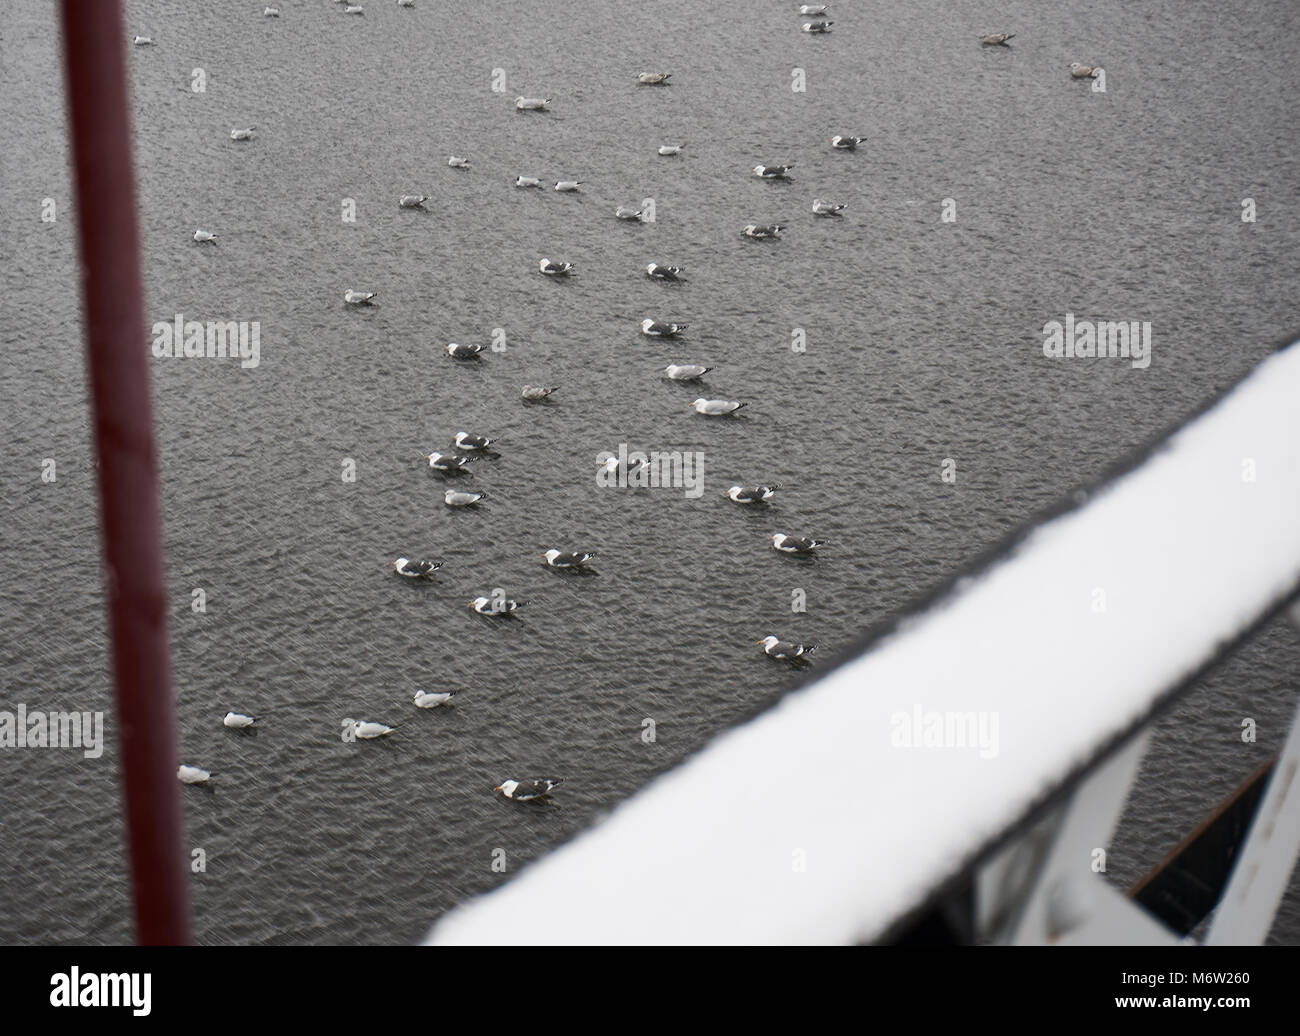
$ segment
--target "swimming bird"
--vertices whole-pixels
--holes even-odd
[[[837,135],[832,137],[830,142],[833,148],[841,150],[855,150],[858,145],[865,142],[866,138],[854,136],[845,136]]]
[[[520,175],[517,176],[514,186],[521,188],[542,188],[542,182],[539,178]]]
[[[645,335],[655,337],[674,337],[680,335],[689,325],[670,322],[661,322],[646,318],[641,321],[640,330]]]
[[[662,73],[642,72],[637,75],[637,82],[642,85],[666,85],[672,73]]]
[[[413,700],[415,706],[421,708],[435,708],[449,703],[454,696],[454,692],[426,692],[417,688]]]
[[[521,397],[524,401],[535,402],[544,400],[554,392],[558,391],[558,387],[552,387],[525,385],[522,390]]]
[[[444,563],[440,561],[430,560],[415,560],[404,557],[399,557],[390,563],[400,577],[416,580],[426,580],[431,579],[437,570],[441,568]]]
[[[828,5],[799,5],[797,13],[806,16],[819,16],[827,14],[828,10]]]
[[[621,473],[629,477],[636,474],[648,465],[648,461],[638,458],[629,460],[625,466],[617,455],[611,455],[599,465],[598,470],[609,475],[617,475]]]
[[[999,34],[990,34],[984,35],[979,38],[981,43],[985,45],[1004,45],[1012,38],[1014,38],[1015,34],[997,33]]]
[[[479,614],[500,617],[511,615],[526,602],[496,597],[479,596],[469,602],[468,606]]]
[[[517,110],[547,110],[547,106],[550,102],[550,98],[532,98],[520,96],[515,99],[515,105]]]
[[[819,548],[825,545],[826,541],[792,536],[777,532],[769,537],[774,549],[781,552],[796,554],[810,554]]]
[[[662,145],[657,148],[657,153],[662,156],[674,156],[680,154],[685,145]]]
[[[254,138],[255,127],[247,127],[245,128],[233,128],[230,134],[230,139],[234,141],[248,141]]]
[[[801,26],[801,31],[814,34],[829,33],[833,24],[831,21],[817,21],[819,22],[803,23]]]
[[[376,722],[362,721],[352,721],[352,731],[354,738],[367,739],[373,739],[386,736],[394,731],[395,727]]]
[[[154,45],[154,42],[152,38],[147,36],[135,35],[133,38],[133,45],[140,46]]]
[[[815,198],[813,202],[812,209],[813,213],[822,216],[838,216],[846,207],[845,205],[828,202]]]
[[[508,779],[492,790],[502,793],[506,798],[518,801],[533,801],[546,799],[552,790],[563,782],[562,778],[542,777],[522,780]]]
[[[363,8],[359,5],[350,5],[345,7],[344,12],[346,14],[362,15],[364,13]]]
[[[464,159],[453,155],[449,157],[447,163],[448,167],[466,169],[470,168],[471,163],[468,159]]]
[[[774,224],[770,225],[759,225],[751,224],[743,227],[742,234],[747,237],[759,239],[776,239],[786,229],[785,225]]]
[[[701,378],[716,368],[692,364],[670,364],[663,369],[663,374],[671,380],[686,381],[693,381]]]
[[[405,8],[415,8],[415,0],[397,0],[397,6]]]
[[[264,8],[264,17],[271,18],[278,18],[280,15],[280,10],[277,8],[268,6]]]
[[[626,221],[641,221],[642,211],[636,208],[628,206],[619,206],[615,211],[616,218]]]
[[[652,262],[646,266],[646,274],[653,279],[668,281],[677,281],[681,280],[682,268],[673,266],[660,265]]]
[[[486,450],[494,440],[462,431],[455,434],[453,442],[456,448],[465,451],[481,451]]]
[[[429,200],[429,196],[415,195],[402,195],[399,200],[399,207],[406,208],[419,208],[423,207],[425,202]]]
[[[711,400],[700,397],[688,405],[697,413],[707,416],[727,416],[733,414],[748,403],[715,399]]]
[[[558,192],[577,192],[583,181],[561,180],[555,183],[554,190]]]
[[[550,276],[567,276],[573,269],[573,263],[553,261],[548,258],[541,258],[538,263],[539,269],[542,274]]]
[[[814,646],[793,642],[782,641],[775,636],[769,635],[756,643],[763,646],[766,654],[770,657],[798,664],[808,664],[810,660],[806,657],[814,650]]]
[[[445,474],[460,473],[473,458],[454,454],[445,454],[435,451],[424,456],[430,468],[434,470]]]
[[[461,343],[451,342],[443,349],[450,356],[457,359],[465,360],[477,358],[484,346],[480,343]]]
[[[734,485],[725,490],[724,495],[734,502],[747,505],[766,502],[773,497],[778,486],[774,484],[765,484],[750,488]]]
[[[1070,66],[1070,70],[1072,78],[1095,78],[1100,71],[1100,66],[1086,66],[1077,62],[1072,62]]]
[[[578,569],[585,568],[590,560],[596,556],[596,552],[567,552],[552,548],[547,550],[541,555],[549,567],[563,569]]]
[[[791,180],[790,173],[793,163],[789,165],[776,165],[772,166],[762,165],[756,165],[750,170],[753,176],[767,180]]]
[[[200,243],[216,243],[216,235],[210,232],[200,229],[196,229],[193,236],[194,241]]]
[[[358,291],[349,289],[344,293],[344,300],[346,304],[355,305],[366,305],[371,304],[376,297],[377,293],[373,292]]]
[[[450,507],[466,507],[474,505],[486,497],[486,492],[474,492],[453,490],[449,489],[445,492],[444,499],[445,504]]]
[[[230,711],[223,717],[223,725],[228,728],[237,729],[245,729],[253,726],[256,722],[255,717]]]
[[[188,784],[205,783],[209,781],[211,777],[211,773],[200,768],[182,764],[178,768],[177,775],[181,782]]]

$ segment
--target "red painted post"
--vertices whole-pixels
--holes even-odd
[[[125,57],[127,42],[119,0],[62,0],[64,55],[74,161],[88,366],[91,384],[110,633],[137,941],[142,944],[189,943],[188,872],[184,850],[166,620],[167,616],[148,365],[149,350],[144,320]]]

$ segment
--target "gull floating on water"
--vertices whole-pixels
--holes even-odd
[[[640,221],[642,216],[642,210],[628,206],[620,206],[615,211],[615,215],[618,219],[626,221]]]
[[[775,165],[771,166],[759,165],[752,167],[751,172],[753,176],[768,180],[786,180],[791,179],[789,174],[793,164],[785,165]]]
[[[133,44],[139,46],[154,45],[154,40],[150,37],[138,35],[133,37]]]
[[[248,127],[244,128],[233,128],[230,134],[230,139],[236,141],[247,141],[253,139],[255,127]]]
[[[385,736],[393,732],[395,728],[378,722],[358,721],[352,721],[352,732],[355,738],[366,739],[373,739]]]
[[[544,400],[554,392],[558,391],[558,387],[550,387],[525,385],[521,393],[521,398],[526,401],[535,402]]]
[[[573,264],[566,262],[559,262],[553,261],[548,258],[541,258],[538,263],[539,269],[542,274],[550,276],[567,276],[573,269]]]
[[[769,635],[756,643],[763,646],[766,654],[773,658],[798,664],[808,664],[809,660],[807,656],[814,650],[813,646],[799,643],[782,641],[775,636]]]
[[[433,708],[448,704],[454,696],[454,692],[426,692],[417,688],[413,701],[418,708]]]
[[[465,467],[473,458],[454,454],[445,454],[435,451],[424,456],[430,469],[446,474],[462,473]]]
[[[673,73],[664,73],[642,72],[637,75],[637,82],[642,85],[665,85]]]
[[[397,574],[405,578],[416,580],[426,580],[431,579],[438,569],[443,565],[443,561],[427,560],[415,560],[400,556],[391,563]]]
[[[707,399],[700,397],[688,405],[697,413],[707,416],[729,416],[748,404],[742,402],[714,399]]]
[[[774,549],[786,553],[810,554],[819,548],[825,545],[825,541],[808,538],[796,537],[781,533],[771,534],[769,539]]]
[[[223,719],[223,725],[228,728],[237,729],[245,729],[253,726],[256,722],[256,718],[245,714],[236,713],[232,711],[227,713]]]
[[[984,35],[979,38],[981,43],[985,45],[1005,45],[1010,39],[1014,38],[1015,34],[998,33]]]
[[[830,142],[833,148],[841,150],[855,150],[858,145],[865,142],[866,138],[854,136],[845,136],[837,135],[832,137]]]
[[[178,768],[177,775],[181,782],[188,784],[205,783],[209,781],[211,777],[211,773],[200,768],[182,764]]]
[[[500,617],[510,616],[525,603],[517,600],[483,596],[479,596],[469,602],[468,606],[479,614]]]
[[[419,208],[423,207],[425,202],[429,200],[429,196],[415,195],[402,195],[399,200],[399,207],[406,208]]]
[[[193,236],[194,241],[200,243],[216,243],[216,235],[210,232],[200,229],[196,229]]]
[[[750,224],[743,228],[742,235],[752,238],[767,239],[776,239],[786,227],[780,224],[764,225],[760,225]]]
[[[484,346],[480,343],[460,343],[452,342],[447,345],[444,350],[450,356],[454,358],[464,360],[477,358]]]
[[[450,507],[465,507],[474,505],[487,496],[486,492],[476,492],[452,490],[446,490],[444,498],[445,504]]]
[[[479,451],[486,450],[494,440],[462,431],[455,433],[453,444],[459,449],[465,451]]]
[[[515,186],[523,188],[542,188],[542,182],[539,178],[520,175],[516,177]]]
[[[562,778],[542,777],[522,780],[508,779],[492,790],[502,793],[506,798],[518,801],[533,801],[546,799],[552,790],[563,782]]]
[[[646,274],[653,279],[668,281],[677,281],[681,280],[682,268],[673,266],[662,265],[652,262],[646,266]]]
[[[670,322],[661,322],[646,318],[641,321],[640,330],[645,335],[655,337],[672,337],[680,335],[689,325]]]
[[[684,145],[662,145],[657,148],[657,153],[662,156],[674,156],[680,154],[683,149]]]
[[[264,8],[264,17],[271,18],[278,18],[280,15],[280,10],[277,8],[268,6]]]
[[[804,23],[800,26],[803,32],[815,34],[824,33],[829,33],[833,24],[831,21],[817,21],[819,22]]]
[[[753,504],[765,502],[773,497],[778,486],[774,484],[765,484],[750,488],[737,485],[733,485],[726,490],[724,495],[734,502],[742,504]]]
[[[555,182],[554,190],[558,192],[577,192],[582,183],[581,181],[563,180]]]
[[[397,0],[397,6],[405,8],[415,8],[415,0]]]
[[[552,548],[545,551],[542,556],[549,567],[564,569],[578,569],[585,568],[588,562],[596,556],[596,552],[567,552]]]
[[[1087,66],[1077,62],[1073,62],[1070,66],[1070,70],[1072,78],[1095,78],[1101,70],[1099,66]]]
[[[346,14],[362,15],[364,13],[363,8],[359,5],[350,5],[345,7],[344,12]]]
[[[466,169],[470,168],[470,161],[456,156],[449,156],[447,163],[448,166],[452,168],[462,168]]]
[[[827,14],[828,10],[828,5],[799,5],[797,13],[804,16],[821,16]]]
[[[515,106],[517,110],[547,110],[547,106],[550,102],[550,98],[532,98],[520,96],[515,99]]]
[[[670,364],[663,369],[664,375],[671,380],[686,381],[698,380],[716,368],[694,364]]]
[[[632,459],[625,466],[618,456],[611,455],[599,465],[598,470],[609,475],[617,475],[621,472],[625,475],[630,477],[645,468],[648,462],[641,459]]]
[[[358,291],[349,289],[344,293],[344,300],[346,304],[355,305],[366,305],[371,304],[376,297],[377,293],[373,292]]]
[[[832,203],[818,199],[814,199],[812,207],[813,214],[824,216],[838,216],[846,207],[845,205]]]

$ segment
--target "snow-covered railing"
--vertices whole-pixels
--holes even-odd
[[[1154,447],[1026,528],[914,610],[757,717],[733,729],[620,805],[607,818],[502,886],[441,918],[428,937],[433,944],[847,943],[880,939],[978,863],[984,863],[1047,804],[1104,776],[1158,710],[1291,600],[1300,586],[1300,343],[1275,353],[1220,399]]]

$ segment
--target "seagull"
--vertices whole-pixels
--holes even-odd
[[[798,9],[797,13],[804,16],[821,16],[827,14],[828,9],[828,5],[801,5]]]
[[[352,721],[352,732],[355,738],[366,739],[375,739],[392,733],[395,728],[378,722]]]
[[[642,85],[665,85],[673,73],[662,73],[642,72],[637,75],[637,82]]]
[[[693,381],[701,378],[716,368],[692,364],[671,364],[663,369],[664,375],[671,380],[686,381]]]
[[[615,211],[616,218],[626,221],[640,221],[642,216],[641,210],[628,206],[620,206]]]
[[[820,22],[803,23],[800,28],[803,32],[816,34],[829,32],[834,22],[826,21],[818,21]]]
[[[476,358],[483,348],[482,344],[452,342],[447,345],[444,350],[450,356],[457,359],[472,359]]]
[[[515,186],[522,188],[542,188],[542,181],[538,178],[520,175],[516,177]]]
[[[831,138],[831,144],[833,148],[841,150],[855,150],[858,145],[865,142],[866,138],[854,136],[844,136],[836,135]]]
[[[525,385],[521,393],[521,398],[526,401],[535,402],[544,400],[557,390],[558,392],[558,387],[550,387]]]
[[[133,44],[139,46],[154,45],[154,42],[152,38],[147,36],[135,35],[133,38]]]
[[[662,156],[672,156],[679,155],[683,149],[684,145],[662,145],[657,148],[657,153]]]
[[[253,726],[256,721],[255,717],[230,711],[223,717],[223,725],[228,728],[237,729],[245,729]]]
[[[405,8],[414,8],[415,4],[415,0],[397,0],[397,6]]]
[[[750,224],[743,228],[742,233],[745,236],[758,239],[776,239],[786,227],[778,224],[768,225],[758,225]]]
[[[999,34],[988,34],[980,37],[980,42],[985,45],[1005,45],[1010,39],[1014,38],[1015,34],[997,33]]]
[[[486,492],[476,492],[452,490],[446,490],[444,497],[444,501],[447,506],[460,508],[474,505],[486,497]]]
[[[470,161],[456,156],[449,156],[447,163],[448,167],[453,168],[461,168],[466,169],[470,168]]]
[[[793,164],[769,166],[763,165],[755,165],[751,170],[752,175],[759,178],[770,180],[786,180],[791,179],[789,173]]]
[[[444,473],[460,473],[472,458],[453,454],[445,454],[435,451],[424,456],[430,468],[436,471]]]
[[[573,264],[566,262],[558,262],[552,261],[548,258],[541,258],[538,264],[540,272],[545,275],[552,276],[567,276],[574,269]]]
[[[547,106],[550,102],[549,98],[545,99],[541,98],[531,98],[520,96],[515,99],[515,106],[517,110],[547,110]]]
[[[444,565],[442,561],[422,560],[414,560],[404,557],[399,557],[391,563],[398,575],[412,580],[426,580],[431,579],[435,572]]]
[[[1072,78],[1095,78],[1100,71],[1100,66],[1086,66],[1074,61],[1070,66],[1070,70]]]
[[[518,801],[531,801],[547,799],[551,791],[562,782],[562,778],[543,777],[523,780],[508,779],[492,790],[502,793],[506,798]]]
[[[621,462],[618,456],[610,456],[600,464],[598,470],[610,475],[618,475],[621,468]],[[647,461],[639,459],[633,459],[622,470],[625,475],[629,477],[637,473],[647,466]]]
[[[377,293],[372,292],[358,291],[349,289],[345,291],[344,300],[346,304],[355,305],[367,305],[371,304]]]
[[[255,127],[249,127],[245,128],[233,128],[230,134],[230,139],[234,141],[247,141],[253,139]]]
[[[280,16],[280,12],[278,8],[268,6],[264,8],[264,17],[271,18],[277,18]]]
[[[812,209],[814,214],[822,216],[838,216],[846,207],[845,205],[828,202],[818,199],[814,199]]]
[[[454,437],[453,443],[455,447],[463,451],[485,451],[494,440],[483,436],[474,435],[466,432],[457,432]]]
[[[216,235],[210,232],[200,229],[196,229],[193,236],[194,241],[200,243],[216,243]]]
[[[708,416],[729,416],[748,404],[741,402],[714,399],[714,401],[700,397],[688,405],[697,413]]]
[[[655,337],[674,337],[686,330],[688,325],[669,322],[661,322],[646,318],[641,321],[640,326],[641,332],[645,335]]]
[[[547,550],[541,555],[549,567],[563,569],[581,569],[586,567],[588,562],[596,556],[596,552],[567,552],[552,548]]]
[[[406,208],[422,208],[427,200],[429,200],[429,196],[415,195],[402,195],[399,200],[399,207]]]
[[[454,696],[454,692],[426,692],[417,688],[413,700],[415,706],[421,708],[434,708],[449,703]]]
[[[808,664],[808,655],[814,650],[813,646],[799,643],[782,641],[775,636],[770,635],[755,643],[763,645],[766,654],[770,657],[787,661],[797,664]]]
[[[358,5],[350,5],[345,7],[344,12],[346,14],[362,15],[364,12],[362,7]]]
[[[581,181],[568,181],[563,180],[555,182],[554,190],[558,192],[577,192],[582,183]]]
[[[200,768],[182,764],[178,768],[177,775],[181,782],[188,784],[205,783],[209,781],[211,777],[211,773]]]
[[[825,541],[808,538],[794,537],[781,533],[771,534],[769,538],[775,550],[786,553],[810,554],[819,548],[825,545]]]
[[[734,485],[728,488],[724,494],[734,502],[742,504],[753,504],[766,502],[773,497],[778,486],[774,484],[765,484],[750,488]]]
[[[512,615],[524,602],[496,597],[479,596],[469,602],[468,606],[481,615],[488,615],[502,617]]]
[[[652,262],[646,266],[646,274],[652,278],[667,281],[677,281],[681,280],[682,269],[680,267],[660,265]]]

